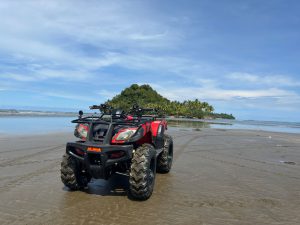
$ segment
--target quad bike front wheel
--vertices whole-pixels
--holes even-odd
[[[173,158],[173,141],[172,137],[168,135],[164,135],[164,145],[162,153],[158,156],[157,161],[157,172],[162,173],[168,173],[171,169]]]
[[[65,154],[61,163],[61,179],[65,186],[66,186],[71,190],[77,190],[85,188],[91,179],[91,177],[86,174],[83,173],[80,165],[78,161],[73,157],[67,154]]]
[[[153,146],[149,144],[144,144],[136,149],[133,157],[130,170],[129,181],[129,193],[134,199],[143,200],[148,199],[151,195],[153,191],[155,180],[156,165],[156,161],[155,150]]]

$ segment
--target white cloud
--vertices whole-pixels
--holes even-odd
[[[107,52],[98,57],[87,57],[83,56],[77,57],[69,56],[64,62],[60,63],[49,64],[45,61],[44,66],[36,66],[36,65],[44,62],[40,62],[36,63],[35,61],[26,65],[27,72],[25,71],[22,73],[0,74],[0,77],[4,77],[7,79],[11,79],[19,81],[31,81],[51,79],[77,80],[92,79],[102,74],[98,72],[96,76],[92,71],[111,66],[117,66],[128,69],[133,70],[147,71],[149,73],[160,74],[161,77],[165,75],[172,74],[176,77],[179,77],[202,85],[215,86],[216,81],[205,77],[214,72],[214,67],[204,63],[200,63],[196,61],[176,56],[165,56],[161,55],[159,56],[155,55],[131,52],[123,53]],[[69,67],[72,69],[60,69],[63,67]]]
[[[18,48],[20,47],[31,50],[35,53],[35,49],[48,50],[39,52],[41,54],[46,54],[49,50],[49,54],[64,54],[63,52],[59,53],[57,49],[67,47],[74,41],[78,43],[92,44],[94,46],[99,46],[105,48],[126,46],[132,48],[139,48],[140,44],[144,49],[148,45],[152,48],[156,46],[159,48],[169,46],[171,48],[180,36],[172,27],[166,16],[163,18],[157,15],[149,20],[150,11],[138,2],[110,1],[91,1],[87,2],[77,1],[63,1],[39,2],[35,1],[17,2],[11,1],[0,4],[1,15],[0,30],[5,37],[2,41],[6,40],[10,43],[16,43]],[[7,45],[6,47],[15,47],[12,45]],[[5,47],[5,43],[0,47]],[[58,38],[62,38],[61,42]]]
[[[72,78],[79,80],[90,76],[92,71],[108,66],[117,65],[127,68],[140,68],[149,67],[149,62],[159,64],[153,55],[140,54],[147,49],[151,51],[173,48],[180,39],[182,35],[170,25],[175,22],[168,20],[168,16],[156,15],[149,20],[150,11],[145,7],[146,3],[117,1],[94,1],[90,2],[74,1],[29,1],[23,2],[8,1],[0,3],[0,12],[1,16],[0,25],[0,54],[10,58],[10,62],[16,63],[15,67],[20,67],[21,72],[11,71],[6,71],[6,79],[10,73],[12,79],[18,81],[27,81],[44,80],[48,78],[67,79],[66,70],[60,68],[70,68],[70,70],[83,72],[73,72]],[[40,64],[47,68],[34,68],[33,72],[32,64]],[[27,72],[22,69],[32,70]]]
[[[102,99],[107,99],[105,100],[111,99],[118,94],[119,94],[119,93],[112,91],[110,91],[103,89],[100,91],[95,93],[100,96],[101,96]]]
[[[93,76],[87,72],[81,71],[60,70],[42,69],[42,70],[26,72],[22,73],[17,73],[11,74],[13,73],[5,74],[0,74],[0,78],[3,78],[7,80],[12,80],[22,82],[30,82],[41,81],[51,79],[58,79],[70,81],[82,81],[89,77],[90,78],[94,77]]]
[[[135,1],[131,2],[119,1],[94,1],[90,2],[72,1],[55,1],[47,2],[25,1],[20,6],[20,2],[9,1],[0,3],[1,18],[0,23],[0,51],[19,67],[20,61],[24,64],[19,71],[6,71],[4,76],[7,80],[9,73],[12,79],[20,82],[53,79],[72,79],[77,80],[92,79],[94,71],[105,67],[114,66],[135,70],[147,70],[162,73],[173,73],[177,76],[187,79],[211,72],[213,66],[173,54],[163,53],[170,49],[176,49],[178,44],[182,42],[184,35],[184,31],[178,28],[179,24],[186,26],[187,17],[175,18],[152,11],[146,5],[150,3]],[[42,67],[33,66],[37,64]]]
[[[300,86],[300,82],[299,80],[295,80],[288,76],[280,75],[260,75],[248,73],[244,73],[236,72],[235,73],[231,73],[228,77],[230,79],[237,80],[243,82],[247,82],[255,84],[261,84],[275,87],[282,86],[293,86],[295,87]]]
[[[129,38],[135,40],[160,40],[166,37],[167,36],[167,32],[162,32],[164,33],[153,34],[149,35],[141,33],[137,33],[129,35]]]
[[[220,86],[218,82],[208,81],[213,85],[200,85],[197,87],[183,87],[179,85],[175,85],[171,86],[169,84],[167,89],[163,86],[157,84],[153,85],[160,94],[172,100],[178,100],[180,101],[197,98],[202,101],[208,101],[206,102],[217,104],[214,106],[221,105],[226,106],[226,107],[230,113],[231,109],[238,108],[244,110],[251,108],[255,109],[259,109],[295,111],[299,110],[300,104],[300,97],[298,93],[293,91],[282,89],[276,88],[254,89],[240,89],[236,90],[230,89],[225,89]]]
[[[224,89],[217,87],[211,87],[213,88],[208,87],[190,88],[192,87],[182,88],[175,87],[173,88],[169,88],[166,90],[163,88],[160,89],[160,93],[165,96],[171,99],[176,100],[184,100],[194,98],[202,99],[207,101],[212,100],[222,100],[229,101],[237,98],[252,99],[262,98],[269,97],[284,97],[293,96],[296,94],[289,91],[273,88],[261,90],[262,89],[256,90],[232,90]]]
[[[12,79],[12,80],[24,82],[30,81],[34,81],[35,79],[33,77],[20,74],[2,74],[1,76],[0,74],[0,78]]]
[[[50,91],[45,91],[38,93],[41,95],[54,97],[66,99],[76,100],[80,101],[89,102],[93,101],[96,102],[100,100],[96,98],[94,98],[96,97],[85,95],[89,93],[87,93],[82,95],[78,94],[74,94],[65,92],[57,91],[56,92]]]

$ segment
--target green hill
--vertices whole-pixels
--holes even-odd
[[[149,85],[140,85],[134,84],[129,87],[123,90],[122,92],[106,102],[106,104],[110,105],[115,108],[121,108],[128,111],[132,106],[133,104],[137,104],[142,107],[153,108],[157,108],[163,113],[170,116],[177,116],[203,118],[225,118],[234,119],[233,115],[223,114],[213,114],[214,109],[211,105],[206,102],[202,102],[197,99],[193,100],[187,100],[182,102],[176,101],[171,101],[165,98],[158,93]]]
[[[129,110],[132,106],[133,104],[137,104],[140,106],[144,107],[148,107],[153,105],[164,104],[169,104],[170,102],[169,100],[163,97],[154,90],[152,88],[150,85],[142,85],[140,86],[136,84],[134,84],[129,87],[125,89],[119,94],[115,96],[112,100],[108,100],[107,103],[112,106],[115,107],[119,107],[125,110]]]

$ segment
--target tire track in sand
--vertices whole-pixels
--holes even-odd
[[[32,147],[20,148],[7,150],[1,151],[0,150],[0,154],[5,153],[12,152],[23,151],[30,150],[34,150],[38,149],[36,150],[43,148],[50,148],[54,146],[52,145],[50,146],[42,146]]]
[[[204,159],[213,160],[211,161],[218,162],[224,164],[235,166],[237,167],[251,169],[256,171],[268,173],[273,174],[278,176],[287,177],[293,179],[295,179],[300,180],[300,177],[288,175],[289,174],[285,174],[278,172],[276,172],[269,170],[257,167],[250,166],[245,164],[242,164],[238,162],[233,162],[225,159],[221,159],[211,156],[203,155],[198,156]],[[216,156],[218,155],[214,152],[205,151],[205,153],[208,153],[212,155]],[[200,152],[198,153],[204,153],[204,151]],[[240,159],[241,160],[247,161],[248,160]],[[195,151],[194,151],[190,153],[195,153]]]
[[[186,149],[189,145],[192,142],[200,138],[201,138],[203,137],[198,134],[197,135],[193,135],[187,140],[182,144],[174,147],[177,149],[179,149],[173,153],[175,153],[173,159],[175,161],[184,153]],[[183,137],[185,136],[180,136]],[[187,134],[186,136],[188,136]]]
[[[64,147],[66,146],[64,145],[58,145],[60,146],[50,147],[52,148],[47,148],[41,151],[30,154],[23,156],[14,158],[10,160],[5,161],[0,163],[0,168],[6,167],[8,166],[12,166],[18,163],[18,165],[27,164],[27,162],[23,163],[19,163],[23,160],[29,159],[33,157],[42,155],[48,153],[49,151],[60,150]]]
[[[50,170],[59,165],[60,160],[58,158],[56,161],[46,166],[36,170],[30,173],[23,175],[14,177],[14,179],[10,180],[5,184],[2,186],[0,186],[0,192],[4,193],[2,192],[8,191],[13,188],[19,186],[23,183],[33,178],[34,177],[41,175],[48,172],[50,172],[52,171]]]

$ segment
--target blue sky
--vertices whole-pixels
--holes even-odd
[[[208,102],[214,106],[217,112],[233,113],[238,119],[246,119],[300,121],[300,2],[287,0],[245,1],[232,0],[220,1],[183,0],[113,1],[3,1],[0,5],[0,107],[33,108],[87,109],[89,105],[105,101],[133,83],[149,84],[162,95],[172,100],[198,99]]]

